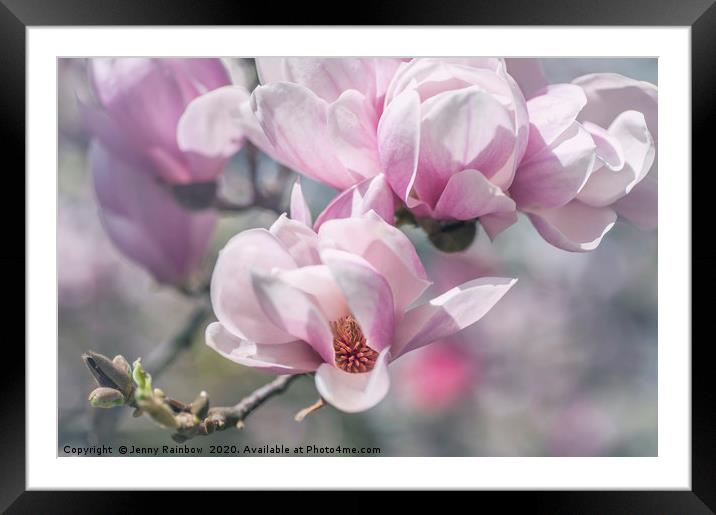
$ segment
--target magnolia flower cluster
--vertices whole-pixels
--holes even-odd
[[[534,60],[470,59],[302,59],[258,58],[257,63],[261,84],[254,92],[241,122],[265,152],[303,174],[342,191],[317,220],[317,228],[328,219],[357,215],[372,209],[393,224],[396,207],[403,206],[417,219],[479,221],[492,238],[515,222],[518,210],[525,213],[545,240],[567,251],[594,250],[619,215],[643,228],[656,227],[656,187],[657,91],[654,85],[613,74],[596,74],[579,77],[570,84],[547,84]]]
[[[149,270],[159,282],[181,284],[198,267],[207,249],[218,216],[211,203],[221,171],[246,140],[279,163],[338,191],[314,222],[298,183],[291,193],[290,217],[283,215],[268,230],[252,229],[235,236],[221,252],[211,279],[211,299],[218,321],[207,328],[207,343],[232,361],[274,373],[289,374],[315,372],[317,390],[325,400],[345,411],[362,411],[378,403],[389,390],[388,364],[405,353],[451,335],[480,319],[514,283],[514,278],[476,278],[427,301],[422,295],[429,282],[413,245],[396,226],[408,221],[422,227],[439,248],[454,250],[469,246],[478,222],[491,239],[512,225],[523,212],[546,242],[569,251],[593,251],[620,216],[643,229],[656,228],[657,88],[616,74],[591,74],[565,84],[549,84],[534,59],[462,58],[256,58],[259,85],[251,92],[234,81],[221,59],[93,59],[89,64],[93,98],[82,104],[85,120],[94,138],[88,153],[102,220],[111,239],[123,253]],[[456,227],[466,228],[457,245],[442,246],[440,236]],[[210,192],[204,201],[189,198],[198,191]]]

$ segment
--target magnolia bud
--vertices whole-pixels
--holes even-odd
[[[116,355],[112,361],[116,368],[120,370],[125,373],[129,377],[131,377],[131,367],[128,361],[121,355]]]
[[[126,397],[130,397],[134,388],[132,381],[127,369],[122,361],[127,361],[120,357],[116,362],[101,354],[91,351],[89,351],[81,356],[90,371],[93,375],[99,386],[117,389]]]
[[[122,392],[113,388],[105,387],[99,387],[92,391],[89,396],[90,405],[94,407],[105,408],[109,408],[124,405],[125,399]]]

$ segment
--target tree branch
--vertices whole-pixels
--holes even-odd
[[[113,359],[91,351],[82,356],[94,378],[97,386],[90,394],[89,399],[92,407],[107,408],[125,406],[134,408],[134,416],[147,415],[162,426],[174,430],[172,437],[176,442],[183,442],[195,436],[206,435],[231,427],[243,428],[245,419],[259,407],[271,398],[284,392],[301,375],[284,375],[255,390],[233,406],[219,406],[210,408],[208,394],[202,391],[191,403],[187,404],[167,396],[162,390],[152,387],[152,377],[143,368],[138,359],[131,368],[122,356],[118,356]]]

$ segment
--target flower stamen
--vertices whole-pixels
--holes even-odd
[[[335,357],[336,365],[341,369],[350,373],[362,373],[367,372],[373,369],[378,356],[378,352],[368,346],[364,335],[358,323],[351,314],[329,324],[333,333],[333,344],[335,352]]]

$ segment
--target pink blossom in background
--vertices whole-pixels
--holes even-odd
[[[161,283],[183,283],[199,265],[209,245],[217,217],[213,210],[189,211],[179,205],[168,190],[161,185],[151,172],[138,165],[119,159],[99,141],[92,141],[88,156],[98,204],[100,218],[107,233],[114,244],[124,255],[145,268]]]
[[[479,362],[475,357],[467,354],[459,348],[463,342],[459,341],[457,346],[448,338],[424,349],[411,358],[410,362],[403,365],[400,372],[401,388],[415,408],[421,411],[441,411],[447,409],[466,397],[472,389],[477,386],[479,374]]]
[[[572,251],[587,251],[596,248],[605,234],[613,227],[618,215],[645,229],[655,228],[657,224],[656,141],[658,136],[656,119],[657,89],[655,85],[614,74],[599,73],[579,77],[570,84],[545,85],[532,94],[527,103],[530,122],[529,143],[509,192],[520,210],[526,213],[543,238],[557,247]],[[530,82],[529,88],[534,89],[545,79],[539,70],[532,67],[532,77],[523,59],[518,69],[522,71],[521,82]]]
[[[243,141],[242,134],[235,129],[230,111],[211,109],[217,104],[210,92],[230,83],[229,74],[220,59],[120,58],[97,58],[89,60],[90,80],[95,102],[86,101],[81,105],[85,120],[91,134],[100,140],[109,151],[169,184],[183,184],[212,181],[220,174],[231,155],[239,149]]]
[[[324,399],[343,411],[354,412],[366,410],[378,403],[388,392],[390,381],[387,368],[388,363],[406,353],[453,334],[481,319],[514,283],[513,279],[489,277],[469,281],[417,306],[412,305],[430,284],[414,248],[406,236],[375,213],[370,211],[364,216],[326,221],[316,232],[302,222],[282,216],[268,229],[252,229],[235,236],[220,253],[211,282],[212,305],[218,320],[207,328],[206,343],[222,355],[238,363],[278,374],[316,372],[316,387]]]

